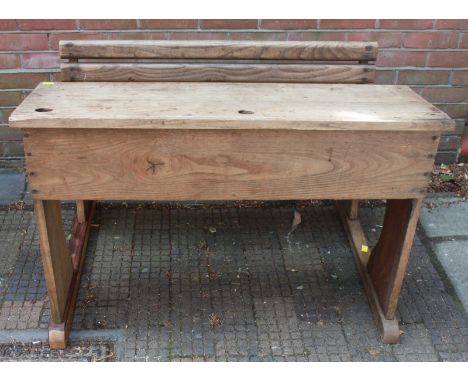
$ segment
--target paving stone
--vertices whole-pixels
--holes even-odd
[[[324,202],[321,206],[298,206],[303,222],[289,235],[293,204],[280,203],[259,207],[243,208],[228,206],[178,208],[167,205],[153,205],[143,209],[135,205],[124,208],[103,204],[98,207],[88,246],[73,326],[73,334],[90,333],[96,337],[117,330],[122,334],[119,351],[109,348],[116,360],[149,361],[343,361],[467,360],[468,351],[467,319],[458,308],[433,265],[421,240],[416,238],[397,313],[404,334],[400,345],[382,345],[356,270],[350,248],[333,206]],[[40,258],[32,210],[6,210],[0,210],[0,277],[0,330],[47,329],[50,311],[45,295]],[[371,244],[375,244],[380,233],[384,210],[380,208],[360,208],[360,216]],[[73,212],[67,207],[63,210],[68,230]],[[91,360],[96,349],[93,345],[80,356]],[[22,360],[30,357],[25,351],[14,350]],[[79,355],[70,355],[68,359],[79,359]]]
[[[452,197],[444,197],[446,198],[428,199],[427,198],[421,210],[420,221],[424,229],[426,234],[429,238],[461,235],[468,236],[468,219],[466,218],[468,215],[468,201],[463,201],[463,199]],[[431,208],[427,208],[428,203],[431,203]]]
[[[25,178],[24,173],[12,170],[0,168],[0,205],[7,205],[12,204],[22,199],[25,187]]]
[[[466,271],[468,268],[468,240],[456,240],[450,241],[450,240],[433,244],[435,254],[451,281],[457,293],[457,295],[462,303],[466,311],[468,311],[468,274]]]

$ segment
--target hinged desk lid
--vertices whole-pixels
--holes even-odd
[[[430,130],[439,131],[453,128],[454,123],[448,116],[426,101],[406,86],[378,85],[243,83],[101,83],[41,83],[10,116],[10,126],[18,128],[109,128],[176,129],[275,129],[308,130],[376,130],[397,131]]]

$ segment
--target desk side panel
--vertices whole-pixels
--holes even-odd
[[[41,129],[26,129],[24,137],[28,172],[33,199],[122,200],[234,200],[335,199],[421,198],[425,193],[439,137],[435,132],[294,131],[254,130],[181,130]]]

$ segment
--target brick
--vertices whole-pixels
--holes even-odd
[[[200,28],[203,29],[257,29],[257,19],[207,19],[205,20],[200,20]]]
[[[19,19],[18,22],[18,28],[21,30],[65,30],[76,29],[76,20],[68,19]]]
[[[438,151],[440,151],[457,150],[460,146],[460,136],[458,135],[445,135],[443,136],[442,136],[439,142]]]
[[[430,52],[428,63],[428,66],[433,67],[451,67],[455,68],[462,67],[468,67],[468,52],[458,51],[445,52],[441,51],[437,51],[435,52]]]
[[[43,50],[48,48],[47,38],[47,34],[2,34],[0,40],[0,50],[9,50],[13,51],[22,50]]]
[[[449,83],[449,71],[427,70],[401,70],[399,73],[398,84],[413,85],[440,85]]]
[[[0,30],[17,30],[17,27],[16,20],[10,19],[2,19],[4,20],[0,20]]]
[[[315,29],[317,26],[317,20],[311,19],[263,19],[265,20],[260,20],[259,25],[259,29]]]
[[[468,49],[468,33],[461,33],[460,35],[460,39],[459,48],[466,49]]]
[[[426,52],[391,51],[380,51],[378,55],[377,62],[377,66],[390,66],[394,67],[403,66],[424,66],[426,61]]]
[[[465,85],[468,86],[468,70],[464,71],[453,71],[452,78],[452,85],[456,85],[461,86]]]
[[[198,39],[203,40],[229,40],[230,38],[229,33],[223,32],[169,32],[169,40],[194,40]]]
[[[298,32],[292,31],[287,34],[289,41],[344,41],[346,36],[344,32],[326,32],[322,31],[310,32]]]
[[[32,89],[36,87],[39,82],[46,81],[48,80],[48,73],[9,73],[7,74],[0,74],[0,89]]]
[[[436,20],[435,27],[437,29],[453,29],[468,30],[468,19],[449,19],[447,20]]]
[[[468,102],[468,87],[426,87],[420,91],[420,95],[426,99],[431,102],[446,103],[464,103]]]
[[[230,34],[232,40],[246,40],[253,41],[257,40],[266,41],[283,41],[287,39],[288,33],[284,32],[234,32]]]
[[[25,98],[28,93],[29,92],[21,91],[10,91],[0,90],[0,106],[15,106],[19,105],[24,98]]]
[[[20,66],[20,60],[19,55],[15,54],[4,53],[0,53],[0,69],[10,69],[19,68]]]
[[[197,20],[193,19],[144,19],[139,21],[140,28],[145,29],[195,29],[198,25]]]
[[[438,103],[434,103],[435,106],[449,115],[450,117],[460,119],[464,119],[468,118],[468,103],[454,103],[448,104]]]
[[[456,163],[458,154],[457,151],[449,151],[445,152],[438,152],[436,155],[435,160],[435,164],[439,165],[443,163],[445,164],[449,164]]]
[[[51,53],[30,53],[22,55],[22,64],[23,68],[28,69],[52,69],[59,68],[60,64],[59,55],[55,52]]]
[[[79,21],[80,29],[106,30],[107,29],[137,29],[137,21],[134,19],[81,19]]]
[[[23,145],[22,143],[13,141],[14,142],[6,142],[0,143],[0,157],[20,157],[24,156],[24,152]],[[12,324],[14,324],[15,320],[11,320]]]
[[[454,32],[412,32],[404,35],[403,40],[403,47],[410,48],[456,48],[458,44],[458,34]]]
[[[20,129],[13,129],[6,126],[0,126],[0,141],[20,141],[22,138],[22,134]]]
[[[8,124],[8,119],[11,114],[14,110],[14,108],[1,108],[0,111],[0,124]]]
[[[143,31],[139,32],[109,32],[109,40],[136,40],[140,39],[145,40],[166,40],[166,34],[163,32],[154,32]]]
[[[468,130],[468,126],[465,119],[454,119],[455,121],[455,130],[451,132],[446,134],[447,135],[456,134],[460,135],[464,133],[466,129],[467,132]]]
[[[373,41],[378,42],[380,48],[397,48],[401,47],[402,35],[400,32],[348,32],[348,41]]]
[[[371,19],[321,19],[320,22],[320,29],[367,29],[375,27],[375,20]]]
[[[92,39],[100,40],[104,40],[108,39],[108,35],[106,33],[94,32],[87,33],[85,32],[67,32],[63,33],[52,33],[49,38],[50,42],[51,49],[57,50],[59,45],[59,40],[94,40]]]
[[[376,73],[375,79],[375,83],[380,84],[394,84],[395,82],[396,75],[396,71],[392,70],[377,70]]]
[[[387,19],[383,20],[379,20],[379,28],[384,29],[400,29],[404,30],[409,29],[407,30],[414,29],[432,29],[433,20],[427,19]]]

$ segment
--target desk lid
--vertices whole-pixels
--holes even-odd
[[[62,83],[41,83],[22,103],[10,117],[10,126],[17,128],[94,128],[189,129],[280,129],[303,130],[385,130],[389,131],[446,130],[454,128],[454,120],[419,96],[407,86],[383,85],[243,83],[108,83],[104,82]]]

